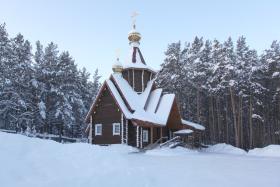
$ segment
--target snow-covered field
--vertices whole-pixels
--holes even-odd
[[[108,186],[150,186],[154,187],[159,186],[163,187],[168,186],[184,187],[189,186],[208,186],[222,187],[259,186],[280,187],[280,147],[275,145],[262,149],[256,149],[249,152],[249,153],[225,144],[219,144],[211,147],[200,152],[181,148],[171,149],[161,149],[149,151],[145,153],[136,153],[135,149],[130,147],[118,145],[106,147],[95,146],[81,143],[71,144],[60,144],[53,141],[30,138],[20,135],[0,133],[0,187],[58,187],[89,186],[93,187]]]

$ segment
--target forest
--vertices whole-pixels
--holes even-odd
[[[85,129],[84,120],[85,116],[99,88],[99,78],[98,71],[94,72],[92,78],[85,68],[79,69],[70,54],[66,51],[60,52],[57,45],[51,42],[45,48],[38,40],[33,54],[32,47],[29,41],[25,39],[23,35],[19,34],[15,38],[10,38],[7,33],[5,24],[1,24],[0,27],[0,129],[14,130],[18,132],[49,134],[80,138],[83,137],[84,127]]]
[[[169,45],[165,53],[165,59],[158,74],[157,83],[168,92],[175,92],[178,101],[181,105],[181,112],[184,118],[202,124],[206,127],[206,132],[204,136],[206,144],[214,144],[220,142],[224,142],[247,150],[256,147],[262,147],[271,144],[280,144],[280,45],[278,41],[273,41],[270,47],[260,54],[255,50],[249,47],[244,36],[242,36],[237,39],[236,43],[229,37],[224,43],[217,40],[212,41],[197,37],[191,42],[186,42],[183,46],[180,42],[176,42]]]
[[[177,42],[169,44],[165,53],[165,59],[157,75],[156,84],[164,88],[166,92],[175,93],[177,101],[180,105],[180,111],[185,119],[202,124],[207,128],[204,137],[205,144],[212,144],[223,142],[245,149],[260,147],[271,144],[280,144],[280,43],[274,40],[268,49],[259,54],[246,43],[246,38],[242,36],[237,39],[236,43],[229,37],[226,41],[208,40],[198,37],[191,42]],[[54,134],[68,137],[83,138],[85,125],[84,118],[100,87],[100,76],[97,69],[92,76],[85,68],[79,69],[75,61],[67,51],[59,51],[58,46],[52,42],[44,47],[38,40],[33,51],[31,43],[20,34],[13,38],[8,35],[5,24],[0,24],[0,129],[14,130],[20,132]]]

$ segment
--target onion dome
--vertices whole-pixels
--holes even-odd
[[[117,61],[112,65],[112,69],[114,73],[121,73],[123,69],[122,63],[119,61],[119,58],[117,58]]]
[[[134,23],[133,28],[129,33],[128,36],[128,41],[129,39],[130,43],[134,43],[135,42],[139,43],[139,42],[141,39],[141,34],[140,33],[136,31],[136,27]]]

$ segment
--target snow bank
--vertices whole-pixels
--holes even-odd
[[[248,153],[242,149],[234,147],[234,146],[227,144],[223,143],[221,144],[217,144],[209,147],[205,149],[203,149],[203,152],[214,153],[222,154],[241,155],[250,156],[269,157],[279,157],[280,159],[280,145],[270,145],[266,147],[262,148],[256,148],[248,151]]]
[[[263,148],[257,148],[253,149],[248,152],[248,155],[254,156],[258,156],[273,157],[279,157],[280,159],[280,145],[270,145],[268,146],[267,146]]]
[[[223,143],[219,144],[217,144],[209,147],[203,150],[206,152],[211,153],[225,154],[242,155],[246,154],[246,151],[243,150],[239,148],[237,148],[231,145]]]
[[[180,147],[177,147],[172,149],[168,148],[160,148],[146,151],[145,155],[162,156],[186,156],[192,154],[197,154],[198,152],[198,151]]]
[[[280,181],[279,174],[280,162],[279,158],[266,157],[266,159],[250,156],[233,156],[230,154],[207,154],[186,149],[181,148],[169,149],[165,148],[148,151],[145,153],[136,153],[137,150],[131,147],[122,145],[104,146],[96,146],[82,143],[66,144],[61,144],[54,141],[31,138],[21,135],[0,132],[0,187],[58,187],[65,186],[69,187],[92,186],[105,187],[109,186],[138,187],[155,187],[176,186],[180,187],[191,186],[207,186],[211,187],[222,186],[232,187],[241,186],[252,186],[256,187],[260,186],[279,187]],[[212,146],[218,151],[225,150],[225,145],[223,149],[217,149],[218,146]]]

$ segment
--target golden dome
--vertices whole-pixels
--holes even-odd
[[[121,73],[123,69],[123,67],[120,61],[119,62],[119,58],[117,58],[117,61],[113,64],[112,68],[113,72],[117,73]]]
[[[130,33],[129,31],[128,38],[130,42],[139,42],[141,39],[141,34],[140,33],[136,31],[135,26],[136,25],[133,25],[133,29]]]

